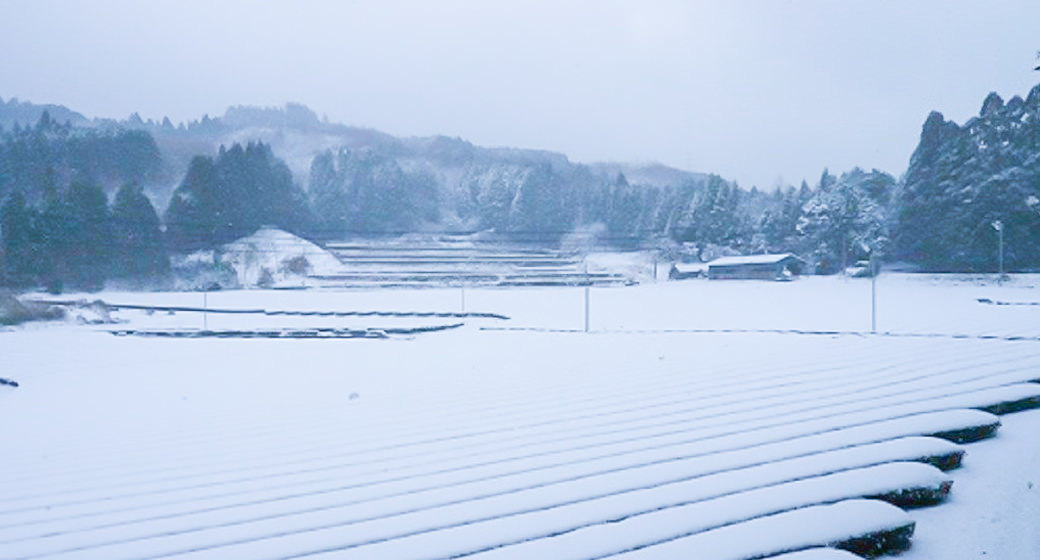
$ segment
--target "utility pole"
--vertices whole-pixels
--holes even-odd
[[[876,333],[877,319],[877,295],[876,284],[878,273],[878,269],[874,252],[872,251],[869,258],[869,262],[871,277],[871,292],[872,296],[871,319],[871,332]]]
[[[999,276],[1001,281],[1003,281],[1004,277],[1003,255],[1004,251],[1003,248],[1004,242],[1003,237],[1003,227],[1001,227],[999,231],[998,256],[998,260]]]
[[[586,261],[585,266],[584,298],[584,332],[588,334],[590,323],[590,282],[588,272],[588,264]]]
[[[995,220],[991,225],[998,233],[998,282],[1002,282],[1004,279],[1003,254],[1003,224],[1001,220]]]
[[[842,265],[841,274],[847,281],[848,277],[848,266],[847,261],[848,243],[849,241],[848,236],[848,232],[844,230],[842,237]]]

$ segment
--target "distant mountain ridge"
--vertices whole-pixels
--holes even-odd
[[[40,119],[44,111],[48,112],[52,120],[61,123],[67,122],[75,126],[88,126],[91,121],[84,116],[61,105],[47,104],[36,104],[20,101],[16,98],[9,99],[5,102],[0,97],[0,127],[7,130],[13,129],[15,126],[26,127],[35,125]]]
[[[322,189],[325,202],[314,209],[321,219],[316,236],[419,231],[467,231],[490,230],[553,240],[579,226],[595,223],[607,224],[613,238],[637,238],[668,231],[690,204],[696,186],[705,184],[709,176],[654,164],[597,163],[588,165],[572,162],[563,154],[551,151],[502,147],[480,147],[462,139],[442,136],[398,138],[379,131],[328,122],[303,105],[291,103],[279,108],[232,106],[220,117],[208,117],[176,125],[169,121],[142,120],[136,113],[124,120],[78,118],[79,126],[139,130],[151,135],[161,154],[161,170],[145,189],[159,208],[166,207],[195,155],[214,156],[221,146],[262,142],[289,167],[295,181],[313,196]],[[311,170],[321,156],[333,160],[335,184],[327,176],[316,182]],[[19,103],[19,118],[28,119],[43,112],[44,107]],[[60,107],[59,114],[75,114]]]
[[[423,159],[434,165],[453,165],[465,160],[514,164],[548,163],[558,170],[574,165],[564,154],[545,150],[476,146],[465,140],[443,136],[421,137],[397,137],[372,129],[329,122],[302,104],[288,103],[282,107],[232,106],[220,117],[204,116],[200,119],[175,125],[167,119],[159,121],[141,119],[136,113],[123,120],[88,118],[61,105],[39,105],[12,99],[5,103],[0,98],[0,127],[33,126],[47,110],[52,120],[77,126],[96,127],[119,127],[144,130],[152,134],[163,155],[167,181],[180,181],[193,155],[214,155],[220,146],[260,141],[270,145],[277,156],[284,160],[302,186],[306,186],[313,157],[326,150],[351,149],[367,149],[405,160]],[[674,185],[686,181],[703,181],[708,175],[673,168],[656,163],[609,163],[588,163],[589,170],[596,175],[612,178],[623,172],[634,183],[658,186]],[[164,206],[174,183],[159,188],[166,196],[160,201]]]
[[[176,125],[166,118],[159,122],[140,119],[136,113],[121,121],[102,119],[88,120],[79,113],[59,105],[39,105],[13,100],[0,106],[0,122],[28,126],[34,124],[45,110],[50,111],[52,121],[68,121],[76,126],[146,130],[153,136],[162,156],[162,169],[154,183],[144,186],[158,208],[164,207],[183,178],[193,155],[215,155],[220,146],[261,142],[271,147],[272,152],[285,161],[297,183],[309,188],[311,167],[315,157],[323,152],[364,151],[394,160],[402,169],[431,176],[438,182],[441,202],[459,201],[462,192],[472,186],[459,183],[462,178],[479,173],[496,173],[500,176],[511,175],[508,170],[528,170],[547,165],[556,175],[597,177],[605,185],[623,174],[630,183],[658,187],[703,183],[708,176],[667,167],[657,163],[627,163],[605,162],[586,164],[573,162],[564,154],[545,150],[477,147],[463,139],[444,136],[398,137],[376,130],[333,123],[319,118],[313,110],[301,104],[289,103],[282,107],[233,106],[228,108],[223,117],[208,117]],[[447,207],[444,213],[445,225],[454,228],[481,227],[459,219],[457,208]]]

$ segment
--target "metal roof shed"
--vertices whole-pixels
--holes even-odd
[[[708,262],[708,279],[748,279],[771,280],[789,280],[801,272],[803,261],[791,253],[725,257]]]

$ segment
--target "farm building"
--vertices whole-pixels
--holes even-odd
[[[708,263],[708,279],[750,279],[773,280],[788,280],[801,273],[803,261],[795,255],[788,253],[782,254],[768,254],[728,257],[719,258]]]
[[[701,278],[707,276],[707,263],[674,263],[669,272],[669,279],[674,280],[680,280],[692,278]]]

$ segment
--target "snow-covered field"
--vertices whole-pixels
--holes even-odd
[[[878,279],[877,334],[871,334],[870,279],[804,278],[791,283],[686,281],[590,290],[590,333],[584,333],[584,288],[253,291],[214,292],[205,296],[207,308],[297,311],[488,312],[511,319],[402,315],[340,316],[207,314],[208,330],[326,327],[387,328],[465,322],[461,329],[378,340],[165,339],[111,336],[109,329],[202,328],[203,316],[193,312],[114,311],[119,325],[36,324],[0,331],[0,375],[21,385],[0,387],[0,558],[663,558],[734,559],[789,554],[790,560],[851,558],[820,546],[916,523],[912,547],[903,558],[1040,558],[1040,410],[1000,415],[996,438],[954,444],[997,424],[998,404],[1040,397],[1040,276],[1017,276],[1001,286],[988,277],[887,275]],[[202,293],[111,293],[82,296],[118,304],[203,307]],[[950,495],[937,507],[911,508],[914,496],[939,495]],[[944,472],[932,465],[966,450],[961,468]]]

